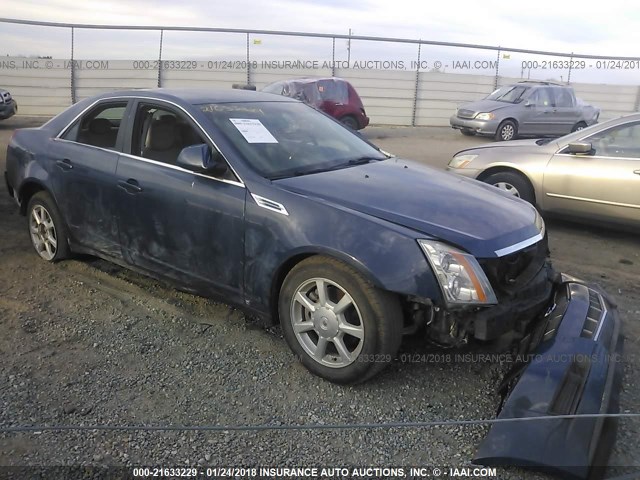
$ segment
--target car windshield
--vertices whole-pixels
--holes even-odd
[[[510,103],[518,103],[522,98],[528,87],[526,87],[515,85],[505,86],[498,89],[489,95],[486,99]]]
[[[388,157],[354,133],[328,117],[303,103],[293,102],[256,102],[254,103],[233,103],[200,105],[201,109],[213,123],[237,149],[241,155],[253,169],[266,178],[273,179],[306,174],[346,167],[366,162],[382,160]]]

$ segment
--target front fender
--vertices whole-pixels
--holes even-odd
[[[274,290],[274,281],[279,282],[296,261],[310,255],[323,254],[340,260],[352,266],[373,284],[379,288],[400,294],[440,300],[441,296],[440,288],[422,251],[415,238],[429,238],[412,230],[354,211],[295,194],[274,189],[258,194],[285,206],[287,215],[269,210],[257,205],[251,195],[247,194],[245,218],[245,300],[247,305],[268,315],[272,314],[273,296],[279,289],[279,284]]]

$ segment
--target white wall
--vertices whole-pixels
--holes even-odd
[[[423,72],[418,75],[418,89],[416,98],[416,73],[407,71],[338,69],[335,75],[349,80],[359,93],[373,124],[400,125],[411,125],[415,100],[417,126],[448,126],[448,120],[458,105],[484,97],[494,89],[495,76]],[[34,60],[14,57],[0,57],[0,88],[8,89],[19,104],[19,115],[53,116],[71,104],[71,82],[68,61],[60,59],[37,59],[38,68],[24,68],[23,62]],[[158,83],[158,73],[151,62],[148,69],[134,68],[134,62],[126,60],[109,60],[108,68],[93,69],[84,64],[75,69],[75,91],[77,100],[100,93],[121,89],[156,88]],[[640,95],[640,86],[583,84],[577,82],[573,87],[580,98],[601,108],[601,121],[634,112]],[[235,83],[247,83],[247,71],[242,69],[220,70],[163,70],[161,76],[162,87],[211,88],[230,88]],[[251,81],[259,88],[274,81],[309,75],[308,71],[280,70],[259,68],[250,72]],[[314,76],[331,76],[331,69],[314,70]],[[499,77],[498,85],[519,81],[518,78]],[[12,64],[19,68],[10,68]]]

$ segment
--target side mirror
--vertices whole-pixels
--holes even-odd
[[[529,100],[527,100],[526,102],[525,100],[524,107],[533,107],[534,104]]]
[[[574,154],[588,154],[592,152],[593,148],[591,142],[577,142],[568,144],[568,149],[569,153]]]
[[[208,144],[197,144],[185,148],[181,151],[177,159],[177,164],[180,166],[196,172],[206,171],[215,175],[220,175],[227,170],[227,164],[218,152],[213,156]]]

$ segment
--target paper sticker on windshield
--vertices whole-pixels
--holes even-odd
[[[245,119],[231,118],[229,119],[243,136],[248,143],[278,143],[277,140],[258,119]]]

